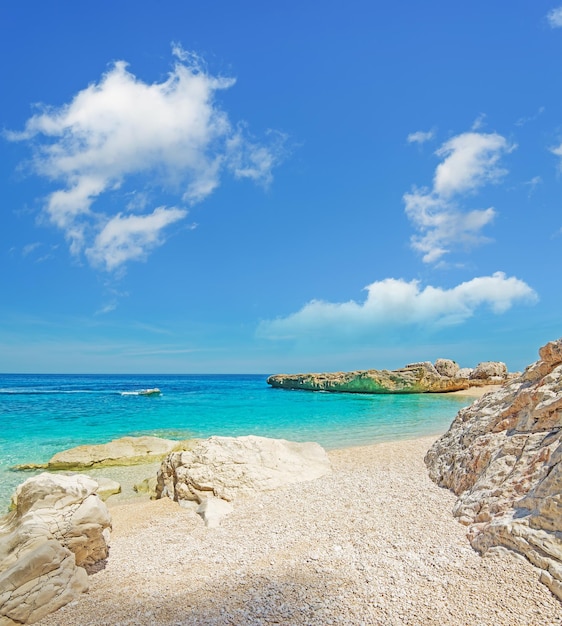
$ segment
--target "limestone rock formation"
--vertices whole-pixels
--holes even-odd
[[[121,493],[121,484],[116,481],[109,478],[103,477],[96,477],[95,480],[98,484],[98,487],[96,491],[97,495],[104,501],[113,495]]]
[[[506,379],[508,373],[506,364],[502,362],[493,362],[489,361],[479,363],[475,369],[471,372],[470,377],[472,380],[476,379],[481,380],[498,378],[499,379]]]
[[[258,492],[272,490],[281,486],[315,479],[332,471],[325,449],[315,443],[300,443],[254,436],[246,436],[234,438],[215,436],[199,442],[191,451],[170,453],[163,462],[158,474],[157,498],[166,496],[176,501],[190,501],[201,504],[208,495],[228,502],[241,495],[252,495]]]
[[[16,509],[0,520],[0,626],[33,623],[71,601],[89,587],[85,568],[107,558],[111,521],[106,506],[96,494],[97,483],[84,475],[64,476],[44,473],[29,479],[17,488]]]
[[[488,384],[498,384],[507,379],[507,369],[505,364],[492,362],[480,364],[476,370],[460,370],[458,365],[453,361],[439,358],[434,365],[430,362],[411,363],[398,370],[363,370],[348,372],[298,374],[289,375],[283,374],[270,376],[267,381],[272,387],[318,391],[384,394],[382,393],[424,393],[457,391],[467,389],[471,386],[478,386]],[[491,377],[484,376],[487,371],[492,372]]]
[[[562,338],[548,344],[539,350],[540,359],[526,369],[521,376],[510,381],[496,391],[486,394],[471,406],[460,411],[446,434],[435,443],[425,457],[431,478],[440,485],[450,489],[459,496],[454,512],[461,522],[469,526],[468,536],[473,546],[482,553],[494,546],[502,546],[521,553],[542,570],[541,579],[562,600]]]
[[[190,445],[190,441],[179,441],[147,436],[139,437],[124,437],[104,444],[94,445],[83,445],[57,453],[45,464],[32,464],[15,466],[17,470],[37,469],[60,470],[82,470],[86,468],[94,468],[106,466],[127,465],[132,465],[156,461],[161,459],[167,454],[173,451],[184,449]]]
[[[459,365],[455,361],[448,359],[439,358],[435,361],[434,366],[437,371],[439,375],[453,378],[456,376],[460,369]]]

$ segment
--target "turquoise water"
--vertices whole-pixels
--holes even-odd
[[[265,375],[184,375],[180,376],[68,375],[0,375],[0,512],[6,506],[14,487],[32,474],[10,471],[15,464],[45,462],[59,450],[87,443],[102,443],[121,436],[149,434],[178,439],[216,435],[236,436],[250,434],[302,441],[316,441],[328,449],[444,432],[459,409],[471,402],[470,398],[433,394],[390,395],[337,394],[274,389],[267,386]],[[141,396],[130,392],[157,386],[163,393],[159,396]]]

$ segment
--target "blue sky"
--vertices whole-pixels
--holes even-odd
[[[39,3],[22,0],[0,6],[2,213],[0,236],[0,372],[267,373],[398,367],[408,362],[446,357],[470,367],[483,360],[504,360],[513,371],[536,359],[539,346],[562,335],[562,5],[558,2],[517,0],[507,3],[438,1],[377,3],[356,0],[301,3],[149,1]]]

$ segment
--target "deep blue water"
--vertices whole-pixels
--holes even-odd
[[[303,441],[316,441],[328,448],[344,447],[379,441],[413,437],[444,432],[459,409],[471,402],[467,397],[431,394],[385,395],[340,394],[273,389],[268,386],[263,375],[17,375],[0,375],[0,513],[7,503],[15,486],[31,474],[10,471],[10,467],[17,464],[46,462],[57,451],[86,443],[103,443],[119,436],[152,434],[170,438],[207,437],[214,434],[233,436],[251,434]],[[157,387],[163,392],[161,396],[145,396],[130,394],[138,389]]]

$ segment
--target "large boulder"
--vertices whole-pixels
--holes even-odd
[[[316,479],[332,471],[325,449],[316,443],[300,443],[254,436],[246,436],[234,438],[214,436],[197,444],[192,450],[172,453],[163,461],[158,476],[157,497],[169,497],[176,501],[202,503],[206,497],[211,496],[230,502],[239,495],[252,495],[259,492],[272,490],[284,485]]]
[[[446,434],[437,441],[428,452],[425,459],[432,479],[440,485],[450,489],[459,496],[453,513],[469,528],[468,536],[473,546],[483,553],[493,546],[502,546],[520,552],[542,571],[541,579],[562,600],[562,338],[541,348],[539,361],[528,367],[522,375],[510,381],[496,391],[485,395],[471,406],[460,411]]]
[[[104,444],[88,445],[83,445],[56,453],[46,464],[31,464],[15,466],[17,470],[37,469],[60,470],[80,470],[108,466],[114,466],[133,465],[158,461],[170,452],[188,447],[190,442],[164,439],[150,436],[143,436],[139,437],[124,437]]]
[[[71,601],[88,589],[88,580],[85,568],[107,558],[111,521],[106,506],[96,494],[97,483],[84,475],[66,476],[44,473],[29,479],[18,487],[15,499],[15,510],[0,520],[0,626],[12,626],[34,622]]]
[[[504,380],[508,377],[508,372],[506,364],[502,362],[488,361],[479,363],[470,374],[470,378],[473,380],[497,379]]]
[[[439,375],[454,378],[456,376],[460,369],[459,365],[454,361],[450,359],[439,358],[435,361],[434,366],[437,371]]]

